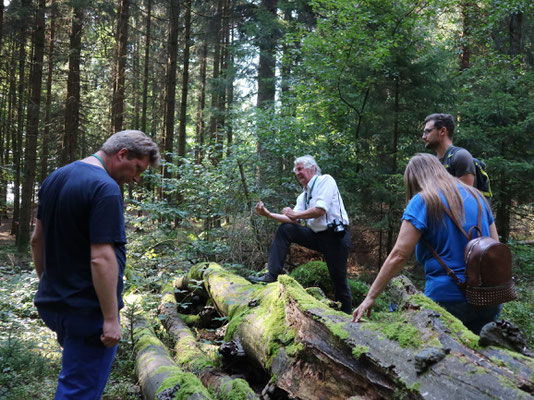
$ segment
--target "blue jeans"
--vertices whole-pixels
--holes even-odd
[[[472,305],[466,302],[439,302],[438,304],[456,317],[461,320],[464,325],[475,334],[479,335],[482,328],[486,324],[497,320],[502,309],[502,305],[482,307]]]
[[[103,323],[103,318],[100,312],[62,312],[39,308],[39,314],[47,326],[57,334],[59,344],[63,347],[62,362],[62,368],[60,372],[56,391],[55,400],[96,400],[100,399],[104,390],[118,346],[109,348],[104,346],[100,339]]]

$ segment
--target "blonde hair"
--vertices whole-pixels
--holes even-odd
[[[407,202],[418,193],[420,193],[427,208],[428,219],[430,223],[440,223],[443,219],[443,203],[440,194],[445,198],[451,212],[457,221],[461,224],[464,222],[465,212],[462,198],[457,186],[459,184],[474,196],[482,197],[476,189],[463,183],[458,179],[449,174],[445,168],[440,162],[436,156],[426,153],[418,153],[412,157],[407,166],[404,175],[404,180],[406,188],[406,200]]]

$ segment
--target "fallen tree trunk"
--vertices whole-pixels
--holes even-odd
[[[190,372],[185,372],[176,365],[166,348],[156,336],[146,318],[142,314],[137,314],[132,322],[133,328],[132,340],[135,346],[136,358],[136,367],[144,398],[148,400],[171,400],[176,398],[192,400],[200,400],[212,398],[207,390],[196,376]]]
[[[216,308],[229,319],[226,339],[238,338],[249,356],[273,376],[274,383],[293,397],[299,399],[331,399],[356,397],[371,399],[399,397],[413,399],[449,399],[532,398],[534,365],[533,359],[513,352],[492,348],[483,349],[478,346],[478,337],[467,330],[458,320],[420,293],[407,294],[404,280],[396,280],[394,284],[405,297],[399,308],[400,312],[380,314],[378,320],[353,324],[348,315],[333,310],[307,294],[301,286],[288,276],[281,275],[276,283],[265,285],[253,285],[244,279],[226,271],[216,264],[199,264],[190,270],[190,278],[204,281],[207,290]]]
[[[183,322],[176,310],[177,306],[172,287],[167,286],[163,288],[162,296],[159,308],[159,313],[161,321],[167,332],[175,344],[174,346],[176,362],[182,367],[196,374],[205,386],[217,394],[217,398],[232,399],[254,400],[258,398],[245,380],[239,378],[234,379],[217,367],[221,364],[221,359],[217,352],[217,348],[214,345],[210,354],[206,354],[187,325]]]

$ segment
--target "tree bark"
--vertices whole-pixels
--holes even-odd
[[[203,149],[204,144],[205,128],[204,112],[206,103],[206,89],[207,67],[207,55],[208,51],[207,34],[204,35],[200,49],[199,86],[199,92],[197,113],[196,134],[195,164],[202,164],[204,150]]]
[[[174,131],[176,92],[177,70],[178,37],[179,25],[179,0],[170,0],[170,7],[169,35],[168,40],[168,55],[166,73],[164,104],[164,114],[165,118],[164,129],[164,139],[165,161],[172,164],[172,154],[174,147]],[[170,173],[169,169],[165,167],[163,172],[164,178],[170,178]]]
[[[223,0],[217,0],[217,7],[213,25],[214,49],[212,78],[211,97],[211,110],[209,129],[209,133],[211,152],[211,158],[212,164],[217,165],[221,158],[222,154],[219,149],[218,142],[219,131],[221,127],[220,121],[221,117],[221,98],[224,90],[221,81],[220,71],[221,63],[222,22]]]
[[[149,63],[151,31],[151,20],[152,4],[152,0],[147,0],[147,10],[145,34],[145,42],[144,65],[143,84],[142,105],[141,130],[146,133],[147,125],[147,104],[148,94],[149,72]]]
[[[258,88],[257,103],[257,107],[263,110],[274,104],[276,89],[276,78],[275,74],[276,60],[275,54],[277,41],[276,29],[274,25],[277,17],[277,0],[261,0],[261,4],[258,17],[261,22],[258,25],[258,35],[259,59],[257,81]],[[256,150],[259,161],[268,162],[269,156],[265,148],[261,134],[258,131],[257,148]],[[257,169],[257,180],[260,185],[263,183],[263,177],[265,173],[261,164],[259,163]]]
[[[19,229],[16,240],[17,250],[22,253],[27,250],[29,244],[33,194],[37,163],[37,142],[39,131],[39,121],[41,97],[41,87],[45,40],[45,14],[46,0],[39,0],[35,16],[34,29],[32,36],[32,42],[34,50],[31,71],[29,79],[30,85],[30,89],[29,102],[27,112],[27,121],[25,146],[24,167],[22,190],[22,198]]]
[[[67,81],[67,96],[65,110],[65,130],[63,140],[61,159],[61,166],[74,161],[77,157],[77,146],[79,126],[80,96],[80,72],[81,42],[82,30],[84,15],[84,10],[80,4],[76,4],[72,11],[69,52],[69,69]]]
[[[25,78],[26,58],[26,48],[28,21],[31,3],[30,0],[21,0],[20,8],[17,23],[19,24],[18,31],[19,58],[18,59],[18,72],[19,78],[17,90],[18,99],[17,104],[17,128],[12,138],[13,153],[12,157],[15,171],[15,180],[13,190],[14,194],[13,205],[13,215],[11,233],[18,236],[20,219],[20,201],[21,171],[22,167],[21,162],[23,151],[22,144],[23,140],[24,124],[25,86],[26,76]]]
[[[50,127],[51,121],[50,117],[52,101],[52,87],[53,75],[55,40],[56,23],[57,11],[57,7],[54,0],[51,0],[50,7],[50,25],[48,35],[48,52],[47,59],[48,63],[47,68],[46,93],[44,124],[42,139],[42,146],[41,171],[39,183],[42,183],[48,174],[48,161],[49,149]]]
[[[178,152],[178,156],[185,157],[186,153],[186,134],[187,112],[187,102],[189,82],[189,68],[190,58],[191,36],[191,10],[192,4],[191,0],[187,0],[184,5],[186,9],[184,22],[185,26],[183,65],[182,87],[180,109],[180,124],[179,129]]]
[[[125,82],[125,71],[127,56],[128,34],[129,4],[130,4],[129,0],[119,0],[119,6],[116,39],[117,45],[115,73],[115,79],[113,89],[112,112],[112,124],[113,132],[117,132],[123,130],[124,112]]]
[[[155,335],[147,318],[141,314],[137,314],[133,322],[132,340],[135,346],[136,360],[136,367],[144,398],[148,400],[155,400],[163,398],[163,392],[168,396],[164,398],[181,398],[190,400],[211,399],[211,397],[202,384],[194,374],[183,372],[174,362],[163,343]]]
[[[159,310],[160,320],[174,343],[175,359],[179,366],[196,374],[205,386],[216,393],[218,398],[239,399],[257,399],[257,397],[250,387],[247,382],[242,379],[233,379],[217,367],[221,358],[214,348],[215,354],[210,356],[204,352],[191,331],[188,327],[181,319],[177,311],[177,306],[173,288],[170,285],[163,290]]]
[[[534,366],[532,360],[519,354],[494,348],[480,348],[477,343],[478,337],[470,332],[456,319],[400,278],[391,283],[393,288],[399,288],[399,312],[380,314],[380,319],[361,323],[352,323],[349,316],[331,309],[309,295],[290,277],[281,274],[277,282],[264,286],[251,284],[242,278],[224,270],[218,265],[204,263],[191,269],[190,277],[196,279],[203,278],[211,299],[220,312],[229,318],[226,340],[237,337],[248,354],[273,376],[272,381],[292,397],[304,399],[347,398],[354,396],[371,399],[401,397],[409,399],[453,399],[528,398],[534,391],[534,386],[530,379]]]

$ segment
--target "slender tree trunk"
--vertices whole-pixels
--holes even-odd
[[[3,219],[7,217],[7,174],[6,169],[7,165],[5,157],[9,154],[7,150],[9,143],[9,133],[7,120],[9,113],[8,114],[9,100],[8,85],[4,86],[1,94],[0,113],[1,122],[0,131],[0,224],[1,226]]]
[[[134,106],[133,125],[135,130],[140,130],[140,86],[136,83],[141,81],[140,70],[140,37],[137,33],[133,36],[135,37],[134,48],[132,58],[133,80],[135,83],[133,86],[133,100]],[[134,20],[134,26],[140,26],[139,13],[135,13]]]
[[[172,154],[174,147],[174,132],[176,93],[177,71],[178,38],[179,24],[179,0],[170,0],[170,15],[168,45],[168,55],[165,86],[164,109],[164,139],[165,159],[167,163],[172,163]],[[170,178],[170,172],[168,168],[164,168],[164,178]]]
[[[199,57],[200,58],[199,79],[199,92],[197,116],[196,133],[196,137],[195,164],[201,164],[203,157],[203,151],[205,131],[204,113],[206,102],[206,90],[207,68],[207,55],[208,51],[207,34],[204,34]]]
[[[184,5],[186,9],[185,12],[185,34],[184,38],[185,42],[184,46],[183,65],[182,88],[181,95],[180,114],[179,138],[178,143],[178,155],[181,157],[185,157],[186,151],[186,134],[187,112],[187,103],[189,80],[190,46],[191,48],[191,10],[192,4],[191,0],[187,0]]]
[[[477,4],[472,0],[461,0],[460,4],[462,24],[462,31],[460,37],[460,42],[459,65],[461,71],[467,69],[470,64],[470,59],[472,51],[472,35],[474,20],[477,16]]]
[[[142,105],[141,130],[146,133],[147,125],[147,100],[148,96],[149,74],[149,62],[151,35],[151,20],[152,0],[147,0],[147,13],[145,29],[145,42],[144,65],[143,82]]]
[[[19,56],[18,71],[19,77],[18,88],[17,117],[17,126],[16,133],[13,138],[13,162],[15,170],[14,194],[13,209],[13,217],[11,233],[18,236],[19,221],[20,217],[20,198],[21,176],[22,142],[23,138],[24,122],[25,79],[26,43],[26,38],[27,24],[30,2],[29,0],[23,0],[21,3],[21,10],[22,14],[18,23],[20,24],[19,31]]]
[[[222,26],[221,22],[222,18],[223,0],[217,0],[217,9],[213,26],[214,47],[213,70],[212,80],[213,84],[211,90],[211,111],[209,131],[211,152],[212,150],[211,161],[215,166],[220,160],[217,147],[217,137],[220,126],[220,118],[221,110],[220,106],[221,94],[220,70],[221,56],[221,45],[222,37],[221,30]]]
[[[14,112],[16,100],[16,69],[12,68],[9,72],[8,79],[9,83],[7,113],[5,129],[5,143],[3,162],[7,168],[10,164],[11,155],[14,150],[13,144],[15,120]],[[7,219],[8,215],[7,199],[8,177],[7,170],[2,170],[2,179],[0,197],[1,195],[0,212],[0,218]],[[11,62],[15,62],[15,42],[13,41],[11,46],[10,53]]]
[[[227,149],[227,156],[231,155],[233,140],[233,116],[234,88],[235,72],[234,55],[232,51],[232,47],[234,39],[234,30],[232,12],[234,2],[233,0],[229,0],[229,11],[228,15],[229,23],[229,28],[227,33],[226,48],[227,48],[226,55],[226,105],[227,103],[226,112],[226,127]]]
[[[46,97],[44,121],[44,127],[42,137],[42,142],[41,175],[39,180],[41,184],[48,174],[49,139],[50,137],[50,126],[51,122],[50,117],[52,98],[52,85],[53,75],[55,39],[57,8],[54,0],[51,0],[50,7],[50,25],[48,35],[48,63],[46,87]]]
[[[29,80],[30,84],[30,93],[27,114],[27,121],[24,162],[24,176],[22,190],[22,199],[19,229],[16,242],[18,252],[25,251],[29,243],[33,193],[37,162],[36,158],[37,154],[37,142],[39,130],[39,120],[41,96],[41,87],[45,40],[45,14],[46,0],[39,0],[35,18],[32,40],[34,51],[30,76]]]
[[[510,45],[510,54],[513,58],[521,53],[522,30],[523,24],[523,12],[514,12],[510,17],[509,29]]]
[[[117,132],[123,130],[124,112],[125,80],[125,71],[127,56],[128,34],[129,4],[130,4],[129,0],[119,0],[119,14],[118,18],[116,39],[117,45],[117,54],[115,72],[115,80],[113,90],[112,117],[112,124],[113,132]]]
[[[276,63],[275,52],[277,42],[274,25],[276,19],[277,7],[277,0],[261,0],[260,12],[266,15],[260,19],[264,22],[260,25],[260,31],[258,40],[259,46],[259,59],[257,80],[258,84],[257,107],[263,110],[274,104],[276,87],[275,70]],[[257,171],[257,181],[262,184],[264,172],[260,162],[268,159],[267,152],[264,147],[261,134],[258,134],[257,145],[257,154],[260,161]]]
[[[4,2],[0,3],[0,49],[2,49],[3,33],[3,27],[4,9]]]
[[[273,24],[276,19],[277,5],[277,0],[261,0],[261,7],[262,11],[270,16],[270,19],[265,18],[264,26],[262,27],[259,39],[259,47],[258,82],[258,89],[257,106],[264,109],[274,103],[276,87],[275,72],[276,61],[275,54],[277,41],[275,31]]]
[[[65,130],[63,139],[63,143],[61,164],[64,165],[74,161],[77,157],[77,146],[79,126],[80,94],[80,67],[81,45],[82,28],[84,16],[84,11],[80,5],[76,5],[72,11],[69,51],[69,70],[67,80],[67,96],[65,110]]]

